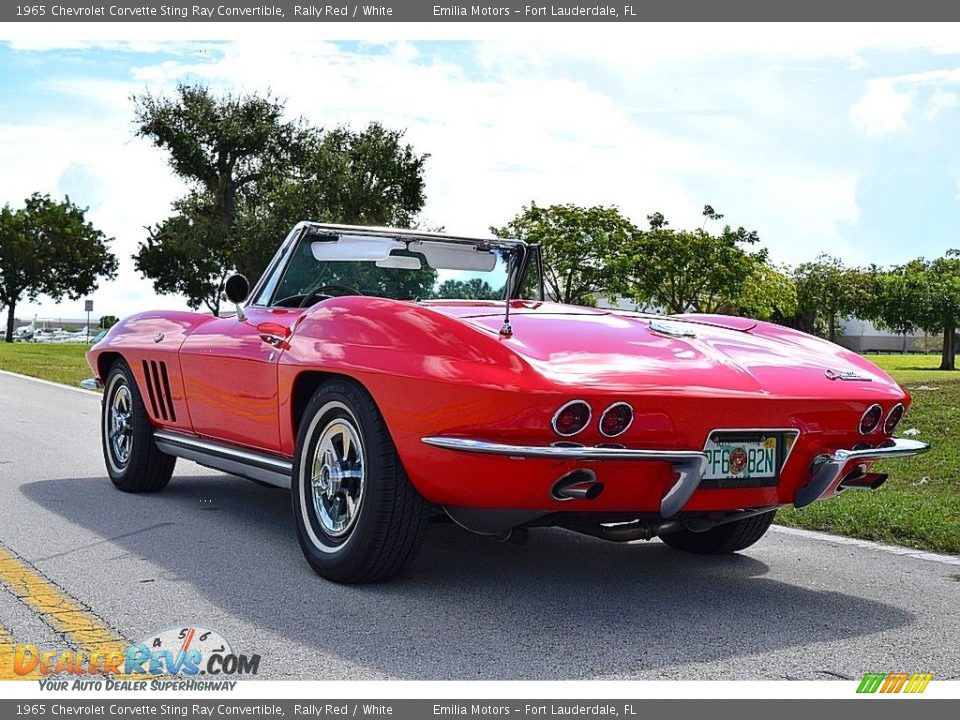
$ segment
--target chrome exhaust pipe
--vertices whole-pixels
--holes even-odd
[[[583,534],[614,542],[632,542],[640,540],[649,540],[663,533],[685,529],[684,523],[674,520],[661,521],[636,520],[622,523],[590,525],[560,525],[560,527]]]
[[[857,469],[844,478],[838,486],[838,490],[855,489],[876,490],[885,483],[888,478],[887,473],[869,473],[860,469]]]
[[[566,474],[556,481],[551,490],[551,496],[556,500],[560,501],[578,499],[593,500],[601,494],[604,488],[603,483],[597,481],[596,475],[592,470],[578,469]]]

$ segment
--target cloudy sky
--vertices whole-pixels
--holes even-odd
[[[775,260],[796,264],[825,251],[855,264],[900,262],[919,255],[937,256],[960,241],[960,31],[949,25],[509,25],[384,25],[112,24],[13,26],[0,27],[0,202],[16,206],[33,191],[47,192],[89,206],[92,221],[111,237],[122,267],[118,278],[95,292],[96,315],[184,305],[178,297],[154,297],[150,283],[136,275],[130,257],[144,236],[143,227],[163,219],[183,186],[169,171],[164,154],[133,136],[131,93],[169,91],[178,80],[201,81],[219,89],[270,91],[287,100],[288,111],[320,126],[363,126],[373,119],[403,129],[418,151],[429,153],[425,221],[454,232],[481,233],[508,220],[527,202],[615,205],[640,225],[651,212],[662,211],[675,226],[700,225],[702,205],[709,202],[733,224],[756,228]],[[82,301],[18,307],[19,317],[82,318]]]

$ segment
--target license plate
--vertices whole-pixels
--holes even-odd
[[[778,461],[779,457],[777,436],[767,436],[748,440],[716,438],[709,439],[704,450],[707,457],[707,469],[704,480],[743,480],[776,478],[778,474]]]

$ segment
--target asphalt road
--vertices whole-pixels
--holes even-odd
[[[926,671],[941,679],[960,677],[960,564],[792,531],[775,530],[750,550],[731,557],[703,558],[671,551],[660,543],[613,544],[556,530],[533,531],[527,545],[497,544],[448,526],[433,526],[415,566],[403,579],[378,586],[341,587],[315,576],[303,560],[294,535],[287,494],[180,461],[173,481],[163,493],[138,497],[115,491],[104,472],[98,438],[99,396],[0,374],[0,548],[12,551],[123,638],[135,641],[163,628],[191,624],[217,629],[241,652],[261,654],[261,679],[799,679],[860,678],[865,672]],[[66,638],[21,597],[0,588],[0,623],[17,641],[65,646]]]

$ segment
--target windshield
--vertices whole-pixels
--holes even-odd
[[[360,235],[327,235],[311,233],[301,238],[274,292],[272,306],[300,306],[311,294],[318,300],[332,296],[358,294],[402,300],[423,299],[471,299],[500,300],[505,298],[508,269],[521,261],[522,247],[481,242],[467,243],[428,239],[412,240]]]

